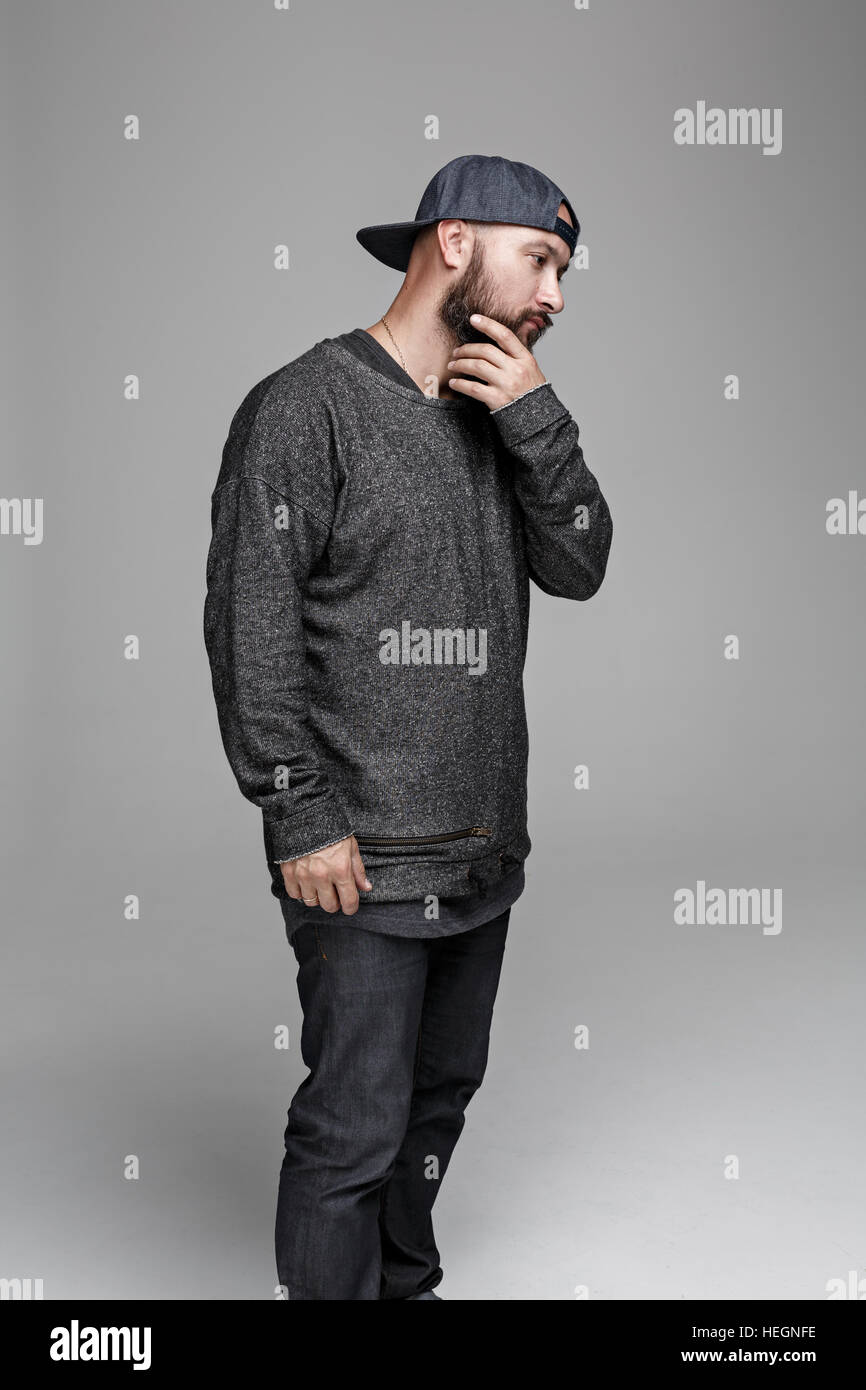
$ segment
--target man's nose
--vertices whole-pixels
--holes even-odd
[[[564,306],[564,300],[557,281],[553,285],[545,286],[539,296],[540,304],[550,313],[554,314],[560,312]]]

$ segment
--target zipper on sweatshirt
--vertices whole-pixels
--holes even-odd
[[[358,844],[400,845],[405,844],[427,844],[443,842],[461,838],[488,836],[493,833],[490,828],[481,826],[472,826],[464,829],[436,835],[424,836],[365,836],[359,835],[355,837]]]

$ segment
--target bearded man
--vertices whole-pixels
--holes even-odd
[[[561,286],[581,229],[571,204],[557,185],[533,167],[492,155],[455,158],[430,180],[413,221],[364,227],[356,238],[377,259],[405,275],[394,301],[374,324],[322,340],[249,391],[231,423],[212,500],[204,633],[223,745],[241,792],[261,809],[268,870],[298,967],[302,1058],[309,1071],[289,1106],[277,1206],[275,1246],[279,1281],[288,1300],[435,1300],[443,1274],[430,1215],[464,1121],[465,1108],[482,1081],[511,908],[526,886],[528,738],[523,689],[531,580],[548,594],[584,602],[604,579],[612,537],[611,513],[578,443],[578,426],[539,367],[532,350],[564,306]]]

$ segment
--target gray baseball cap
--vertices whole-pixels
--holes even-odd
[[[499,156],[465,155],[455,158],[441,168],[428,183],[413,221],[367,226],[357,231],[356,237],[360,244],[377,259],[392,268],[402,271],[407,269],[414,239],[422,228],[444,219],[457,218],[475,221],[525,225],[544,229],[559,235],[568,245],[572,256],[581,227],[570,201],[555,183],[532,166]],[[574,223],[573,227],[558,216],[560,203],[565,204]]]

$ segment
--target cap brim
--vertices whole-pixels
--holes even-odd
[[[362,228],[356,232],[356,238],[362,247],[382,263],[396,270],[406,271],[415,238],[420,230],[441,220],[441,216],[419,221],[375,225]]]

